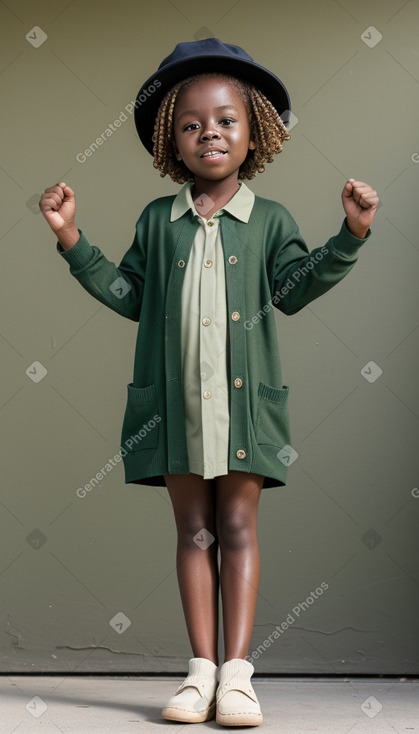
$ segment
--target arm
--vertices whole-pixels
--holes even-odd
[[[297,225],[289,213],[285,228],[281,235],[281,246],[276,255],[271,282],[271,291],[274,305],[286,314],[293,314],[327,291],[349,273],[357,260],[359,249],[371,235],[370,227],[377,211],[379,203],[377,193],[367,184],[350,178],[342,191],[341,197],[346,216],[339,233],[333,237],[322,247],[317,247],[309,253],[307,246],[300,233]]]
[[[330,289],[348,274],[355,264],[358,257],[358,250],[371,234],[370,230],[363,239],[357,238],[349,231],[345,220],[342,225],[339,233],[328,240],[324,246],[315,248],[310,252],[293,218],[289,215],[280,248],[277,252],[271,276],[271,286],[272,302],[279,310],[288,315],[296,313],[309,303]]]
[[[70,267],[70,272],[91,295],[118,313],[135,321],[139,321],[146,266],[146,249],[143,222],[148,215],[144,212],[137,222],[134,240],[118,267],[112,262],[108,260],[99,248],[90,245],[84,234],[75,226],[75,196],[72,190],[64,181],[55,186],[46,189],[39,203],[40,209],[51,228],[58,238],[57,250],[68,263]]]
[[[57,241],[57,250],[68,263],[70,267],[70,273],[75,277],[85,290],[98,300],[121,315],[135,321],[139,321],[144,284],[146,261],[146,254],[143,245],[143,239],[140,234],[141,224],[141,217],[137,223],[135,236],[132,244],[117,267],[114,262],[108,260],[101,250],[95,246],[91,246],[82,231],[78,230],[79,239],[74,246],[67,250],[63,250],[61,243]]]

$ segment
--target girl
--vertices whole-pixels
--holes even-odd
[[[273,307],[292,315],[340,281],[354,267],[360,246],[369,238],[379,199],[368,184],[349,178],[341,194],[346,216],[339,233],[310,253],[291,214],[278,202],[255,196],[242,180],[255,177],[291,137],[284,124],[290,117],[290,98],[282,82],[238,47],[213,38],[179,44],[141,88],[135,103],[135,123],[141,140],[153,157],[153,165],[182,186],[177,195],[158,198],[147,206],[137,222],[134,241],[117,268],[75,225],[75,195],[65,181],[44,190],[39,208],[58,239],[57,249],[69,264],[71,273],[90,294],[122,315],[139,322],[133,382],[129,383],[121,440],[126,482],[167,487],[173,507],[177,530],[177,574],[187,629],[193,653],[186,678],[163,709],[165,719],[196,723],[215,717],[220,725],[260,725],[264,717],[250,680],[255,669],[247,658],[253,627],[260,573],[257,522],[258,505],[262,487],[284,486],[291,456],[288,410],[289,387],[283,385]],[[224,664],[218,669],[218,588],[221,592],[225,651]]]

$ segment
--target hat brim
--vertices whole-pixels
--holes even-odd
[[[136,98],[134,117],[136,129],[141,141],[150,154],[153,155],[153,137],[155,121],[161,101],[170,89],[178,82],[194,74],[210,72],[219,72],[239,77],[252,84],[262,92],[273,105],[285,124],[289,122],[291,110],[290,98],[286,88],[279,78],[267,69],[259,64],[239,59],[233,59],[229,56],[213,56],[203,55],[190,58],[167,65],[163,70],[155,72],[142,86]]]

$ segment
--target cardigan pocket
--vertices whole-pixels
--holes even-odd
[[[132,382],[127,385],[127,401],[121,436],[122,446],[126,451],[137,451],[145,449],[154,449],[158,447],[159,429],[159,425],[161,418],[158,413],[158,405],[156,388],[154,384],[144,387],[135,387]]]
[[[272,387],[260,381],[258,389],[258,405],[255,431],[257,443],[260,444],[270,445],[281,448],[290,442],[289,409],[288,407],[289,387],[285,386],[278,388]]]

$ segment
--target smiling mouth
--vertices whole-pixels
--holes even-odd
[[[208,151],[199,157],[204,158],[206,158],[219,156],[224,155],[227,153],[226,151],[216,150],[212,151]]]

